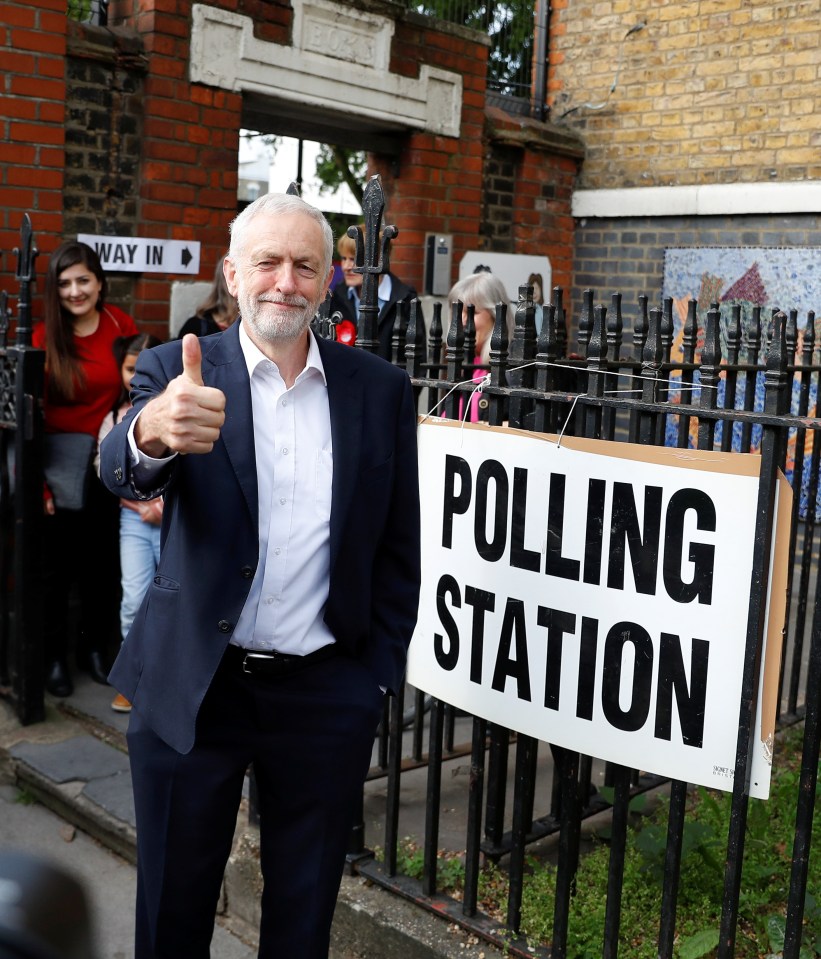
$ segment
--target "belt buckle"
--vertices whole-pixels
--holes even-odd
[[[269,652],[260,652],[248,651],[245,655],[242,664],[243,673],[251,675],[255,672],[252,667],[257,660],[260,664],[267,663],[274,665],[281,665],[286,664],[296,658],[288,654],[284,654],[274,650]]]
[[[256,654],[253,652],[246,652],[242,662],[242,671],[246,674],[253,675],[253,669],[251,668],[254,660],[259,660],[268,659],[269,657],[263,654]]]

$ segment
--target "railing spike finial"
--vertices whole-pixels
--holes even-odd
[[[33,231],[30,217],[27,212],[23,217],[20,229],[20,246],[13,249],[17,259],[16,278],[19,283],[17,331],[15,341],[16,345],[27,347],[31,345],[31,307],[29,295],[29,288],[34,279],[34,263],[39,252],[33,242]]]
[[[378,327],[378,278],[389,271],[389,244],[398,234],[398,230],[394,225],[381,226],[385,202],[380,176],[376,174],[370,178],[365,188],[362,203],[364,218],[364,231],[358,227],[348,227],[347,235],[356,241],[355,270],[363,275],[360,304],[359,329],[356,345],[370,352],[376,352],[378,345],[376,336]]]
[[[588,360],[599,365],[603,364],[607,358],[607,348],[606,329],[607,307],[599,303],[593,310],[593,319],[588,349]]]
[[[766,362],[765,385],[782,386],[782,381],[786,379],[789,356],[787,345],[787,335],[788,315],[782,311],[776,311],[772,317],[771,323],[772,327],[772,333]]]
[[[803,342],[804,357],[802,361],[805,365],[811,365],[815,344],[815,311],[809,311],[807,315],[806,327],[804,331]]]
[[[583,291],[583,306],[578,328],[578,334],[579,352],[586,356],[593,327],[593,308],[594,292],[591,288]]]
[[[295,181],[291,181],[285,192],[287,195],[291,195],[295,196],[300,197],[301,195],[299,184]]]
[[[662,322],[662,310],[655,307],[649,310],[647,332],[642,353],[642,374],[647,375],[651,372],[657,376],[662,363],[663,349],[661,332]]]
[[[29,282],[33,280],[34,261],[39,252],[33,245],[33,229],[29,214],[25,213],[21,222],[20,233],[21,240],[20,246],[13,249],[17,259],[16,280]]]
[[[418,298],[411,299],[409,317],[405,340],[405,349],[404,358],[406,370],[411,377],[418,377],[422,375],[422,366],[425,360],[425,326],[420,310],[420,304]]]

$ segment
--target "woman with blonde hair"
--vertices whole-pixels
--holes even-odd
[[[391,360],[393,331],[401,304],[405,304],[417,297],[416,291],[397,277],[393,272],[381,275],[378,290],[378,301],[377,354],[385,359]],[[343,280],[333,290],[331,296],[330,313],[339,312],[343,318],[358,326],[363,275],[355,271],[356,244],[354,238],[344,235],[337,241],[337,251],[340,255]],[[423,320],[420,307],[419,318]]]

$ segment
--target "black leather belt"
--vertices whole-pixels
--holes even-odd
[[[269,676],[285,675],[334,656],[338,653],[336,643],[331,643],[305,655],[286,654],[274,651],[251,651],[229,643],[222,663],[231,667],[239,667],[243,673],[250,675]]]

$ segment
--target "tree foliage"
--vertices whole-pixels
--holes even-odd
[[[343,184],[346,184],[357,201],[361,206],[367,164],[365,152],[353,150],[329,144],[321,144],[316,162],[316,176],[321,181],[320,194],[335,194]]]
[[[414,6],[417,12],[477,30],[488,35],[491,41],[488,68],[488,88],[504,95],[529,96],[534,36],[534,0],[510,0],[503,2],[472,0],[424,0]]]

